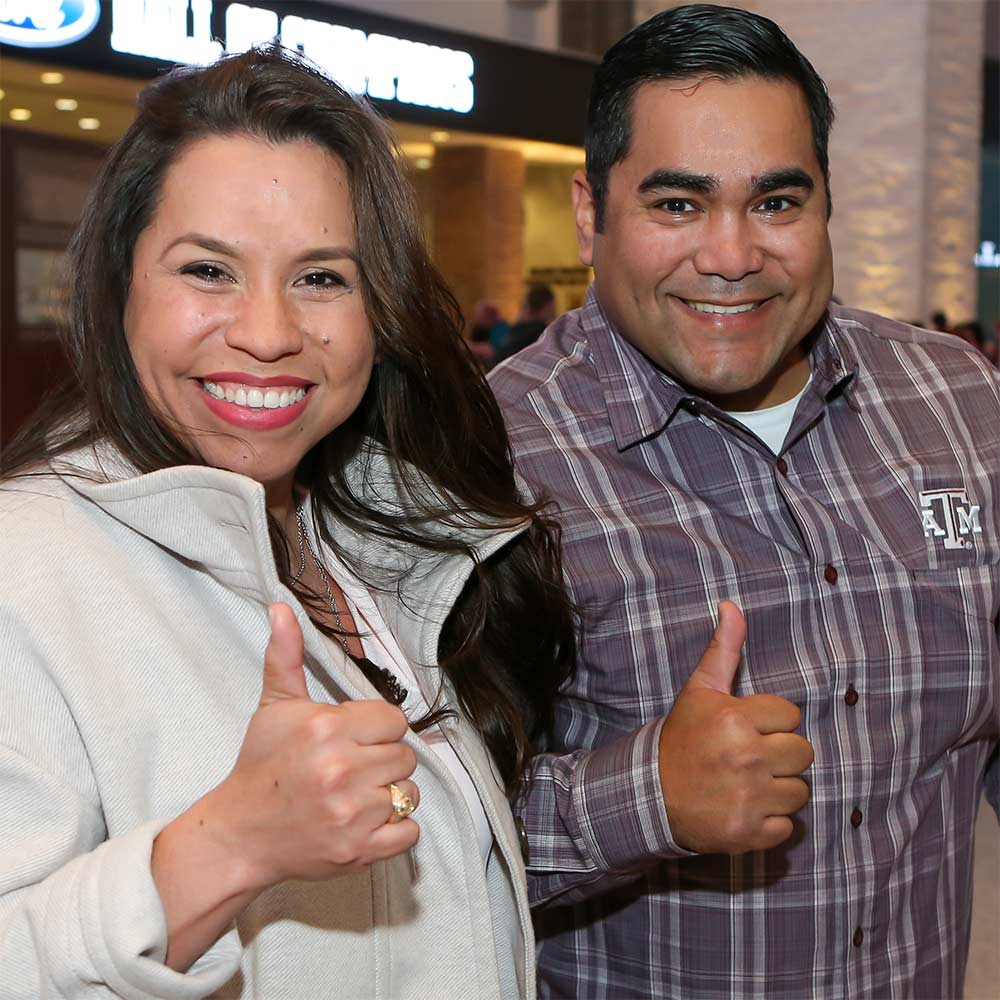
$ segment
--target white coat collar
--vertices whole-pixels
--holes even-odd
[[[176,466],[141,475],[112,448],[102,444],[66,455],[53,464],[58,471],[78,470],[87,475],[68,478],[71,487],[117,520],[183,559],[204,569],[222,582],[264,603],[292,597],[278,581],[268,532],[264,488],[256,481],[229,471],[200,466]],[[328,525],[348,556],[371,569],[377,587],[371,592],[380,613],[413,665],[436,665],[438,640],[443,622],[473,569],[474,561],[461,554],[438,554],[407,543],[389,541],[374,535],[357,533],[336,521]],[[372,506],[391,512],[402,508],[401,484],[394,465],[381,449],[372,447],[348,469],[350,482]],[[431,526],[430,531],[455,536],[469,545],[479,561],[485,560],[526,529],[527,523],[478,526],[470,518],[463,523]],[[426,483],[429,497],[436,492]]]

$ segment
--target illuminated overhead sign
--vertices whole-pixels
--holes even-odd
[[[225,45],[212,37],[212,0],[113,0],[111,46],[117,52],[164,61],[204,65],[227,53],[236,53],[276,39],[285,47],[298,51],[347,89],[376,98],[466,114],[474,108],[473,59],[468,52],[419,43],[392,36],[362,31],[294,15],[280,16],[271,10],[234,2],[225,11]]]
[[[92,31],[100,16],[100,6],[98,0],[0,0],[0,42],[27,48],[46,48],[62,46],[79,40]]]
[[[997,244],[992,241],[984,240],[981,244],[979,250],[974,256],[974,263],[977,268],[986,269],[1000,269],[1000,253],[997,248]]]

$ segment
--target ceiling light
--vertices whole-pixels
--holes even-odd
[[[92,117],[85,117],[78,120],[78,127],[83,130],[92,131],[98,129],[101,123],[99,119]]]
[[[430,168],[432,163],[431,159],[424,157],[418,157],[414,163],[417,170],[426,170]]]
[[[29,109],[23,108],[12,108],[9,112],[9,117],[15,121],[27,121],[31,119],[32,113]]]
[[[0,89],[0,100],[2,100],[5,95],[5,91],[1,88]]]
[[[75,111],[78,107],[78,100],[71,98],[60,98],[55,101],[55,107],[61,111]]]
[[[58,85],[64,83],[64,75],[60,72],[52,71],[42,72],[40,78],[42,83],[48,85]]]
[[[443,143],[450,140],[450,133],[443,130],[436,130],[431,132],[430,137],[432,142]]]

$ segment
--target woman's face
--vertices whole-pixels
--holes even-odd
[[[338,158],[308,142],[273,144],[247,136],[215,136],[196,141],[168,171],[152,220],[137,240],[124,322],[131,353],[147,398],[169,426],[211,465],[250,476],[267,487],[269,505],[287,502],[295,470],[307,450],[349,418],[362,398],[372,372],[375,350],[361,289],[355,227],[346,170]]]

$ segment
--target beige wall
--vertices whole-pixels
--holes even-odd
[[[981,85],[985,10],[983,0],[745,0],[740,5],[776,20],[826,80],[838,112],[830,147],[834,215],[830,226],[836,264],[836,293],[844,302],[904,319],[927,319],[933,309],[944,309],[952,319],[975,315],[976,279],[971,257],[978,242]],[[677,4],[637,0],[637,21]]]
[[[496,304],[504,317],[516,316],[522,296],[524,214],[522,201],[525,176],[525,161],[519,151],[483,146],[448,145],[437,149],[431,173],[434,261],[455,294],[468,322],[476,303],[486,301]]]
[[[524,193],[524,269],[527,277],[536,269],[568,269],[548,281],[555,293],[558,310],[562,312],[580,306],[592,273],[580,265],[579,252],[571,203],[571,182],[577,167],[548,164],[530,164],[527,169]]]

